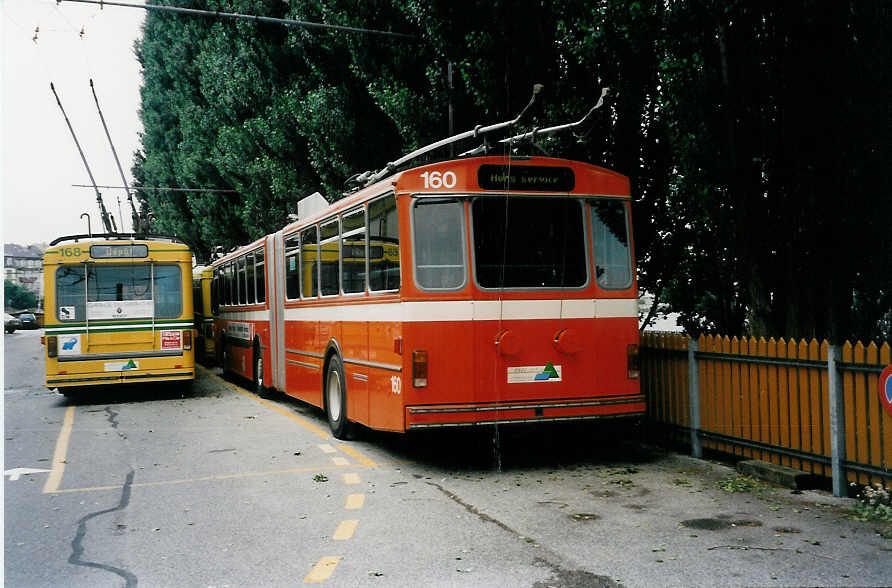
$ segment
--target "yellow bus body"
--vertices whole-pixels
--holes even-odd
[[[191,382],[195,376],[191,251],[182,243],[149,239],[119,240],[111,239],[68,241],[52,246],[44,253],[46,386],[64,391],[73,387],[144,382]],[[141,255],[128,257],[126,251],[138,251]],[[131,291],[140,293],[133,298],[123,293]],[[83,288],[83,298],[78,298],[78,288]],[[151,276],[148,280],[135,276]],[[147,292],[150,283],[153,292]]]
[[[192,275],[193,282],[194,324],[197,335],[195,343],[195,348],[198,360],[204,363],[215,361],[215,338],[211,296],[211,287],[213,275],[213,268],[209,266],[195,266]]]

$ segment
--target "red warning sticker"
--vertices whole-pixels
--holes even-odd
[[[161,350],[178,349],[182,348],[182,331],[178,330],[173,331],[161,331],[160,335],[161,337]]]

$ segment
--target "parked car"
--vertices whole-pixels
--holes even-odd
[[[4,325],[6,333],[13,333],[17,329],[21,329],[21,321],[17,318],[5,312],[4,319]]]
[[[18,318],[21,324],[20,328],[25,329],[35,329],[39,328],[36,316],[31,313],[21,313]]]

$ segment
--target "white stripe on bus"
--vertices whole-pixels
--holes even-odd
[[[259,311],[228,311],[219,313],[218,318],[226,320],[237,320],[266,321],[270,320],[270,310],[261,310]]]
[[[495,301],[447,301],[401,302],[373,304],[352,304],[332,306],[310,306],[299,308],[286,308],[285,321],[427,322],[519,320],[610,318],[638,318],[638,299],[588,299],[584,300],[517,300]]]
[[[172,328],[185,329],[191,328],[192,323],[154,323],[147,323],[143,324],[130,324],[108,325],[87,325],[64,327],[50,325],[45,327],[46,331],[61,332],[76,330],[82,331],[88,328],[92,331],[96,330],[127,329],[150,329],[154,327],[156,329],[168,329]]]

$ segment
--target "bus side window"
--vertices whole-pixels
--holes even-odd
[[[312,226],[300,233],[300,250],[301,284],[302,288],[301,295],[302,298],[309,298],[316,297],[318,293],[318,272],[317,265],[319,252],[318,249],[318,235],[316,226]]]
[[[259,304],[265,302],[265,277],[264,250],[261,248],[255,252],[255,267],[256,289],[256,300]]]
[[[256,300],[255,291],[255,257],[253,252],[246,255],[246,267],[247,289],[247,296],[246,300],[247,304],[254,304]]]
[[[366,247],[364,210],[360,209],[346,214],[342,217],[341,257],[342,261],[342,289],[344,293],[360,293],[365,292],[366,270]]]
[[[247,300],[246,293],[246,256],[243,255],[237,258],[237,270],[238,294],[237,303],[241,305],[246,304]]]
[[[201,313],[201,309],[203,309],[201,283],[201,279],[193,279],[193,307],[199,310],[199,314]]]
[[[225,304],[230,305],[234,304],[233,289],[234,284],[233,275],[233,266],[232,262],[228,262],[225,266],[225,275],[224,290]]]
[[[296,233],[285,239],[285,263],[286,285],[286,297],[293,300],[300,298],[300,263],[299,256],[300,252],[299,235]]]
[[[219,307],[219,297],[220,285],[221,279],[219,269],[214,269],[211,290],[211,306],[213,314],[217,314]]]
[[[340,262],[339,239],[339,221],[335,219],[322,225],[321,226],[320,257],[320,287],[322,296],[339,295],[339,268]]]
[[[400,286],[399,231],[397,210],[395,196],[391,194],[370,203],[368,209],[369,272],[369,283],[371,291],[391,291],[398,290]]]

